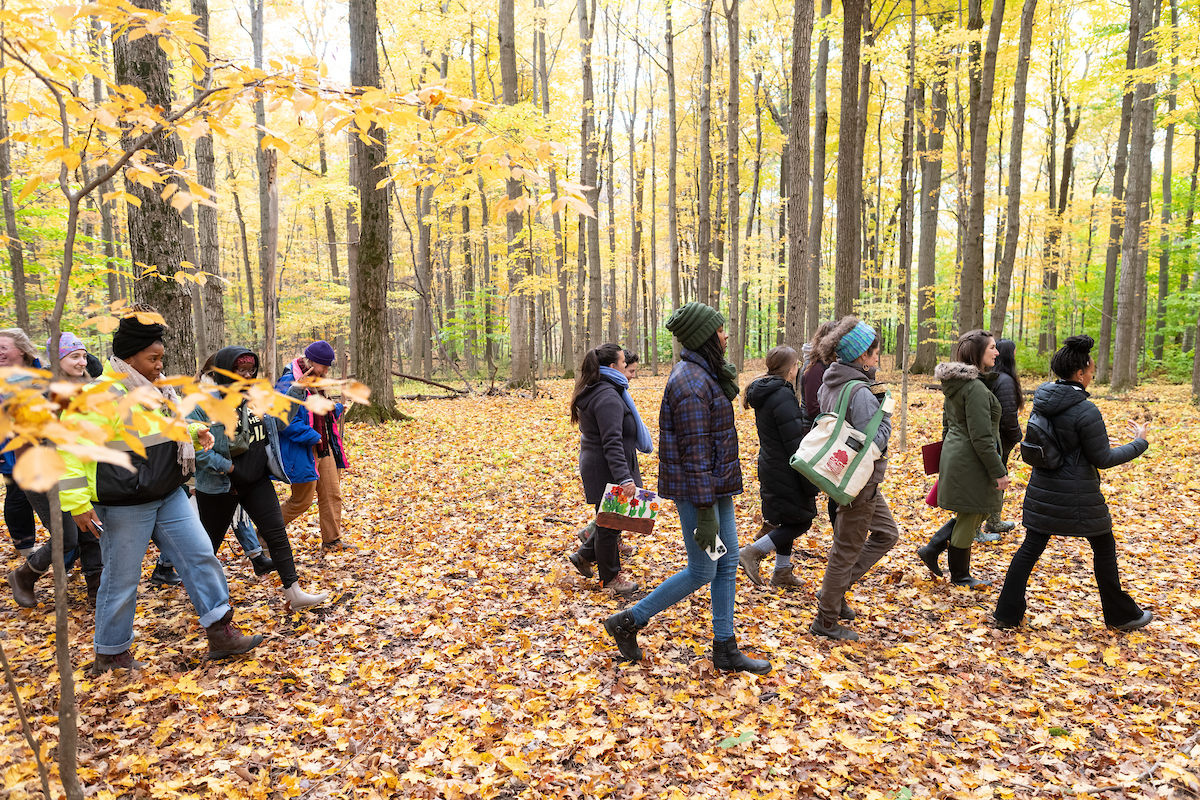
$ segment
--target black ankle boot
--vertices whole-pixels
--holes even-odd
[[[992,581],[976,579],[970,575],[970,547],[960,549],[951,545],[948,549],[948,558],[951,580],[954,585],[966,587],[971,589],[980,588],[990,585]]]
[[[636,662],[642,659],[642,652],[637,643],[637,633],[641,628],[635,622],[631,610],[623,610],[607,618],[604,623],[605,629],[615,640],[623,658],[630,662]]]
[[[944,574],[938,563],[940,554],[947,549],[952,534],[956,519],[952,518],[937,531],[926,545],[918,548],[917,553],[921,559],[935,576],[942,578]]]
[[[276,568],[274,561],[262,553],[250,559],[252,563],[256,576],[261,577],[275,570]]]
[[[713,639],[713,663],[718,670],[731,671],[744,671],[762,675],[769,673],[772,667],[769,661],[750,658],[741,653],[737,646],[736,637],[731,637],[725,640]]]

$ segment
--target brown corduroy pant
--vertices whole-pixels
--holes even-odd
[[[318,481],[291,485],[291,495],[280,505],[285,525],[289,524],[295,519],[309,510],[315,496],[318,506],[318,516],[322,543],[329,543],[338,540],[342,534],[342,498],[340,490],[340,474],[333,455],[317,458]]]

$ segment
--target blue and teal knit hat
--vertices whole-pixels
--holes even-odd
[[[847,362],[853,361],[869,350],[876,338],[876,332],[872,327],[863,321],[859,321],[849,332],[842,336],[835,347],[835,351],[840,360]]]

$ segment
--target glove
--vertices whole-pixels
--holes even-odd
[[[711,551],[715,549],[718,540],[719,526],[714,506],[697,508],[697,525],[693,535],[696,542],[706,551]]]

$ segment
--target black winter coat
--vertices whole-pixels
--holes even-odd
[[[1006,464],[1010,453],[1023,438],[1023,434],[1019,421],[1019,403],[1016,384],[1012,377],[1004,373],[996,373],[991,388],[1000,403],[1002,411],[999,422],[999,429],[1001,452],[1002,458]]]
[[[780,376],[766,376],[751,383],[746,390],[747,403],[754,409],[760,448],[757,463],[764,519],[775,524],[810,524],[816,513],[815,497],[819,490],[789,465],[790,459],[795,453],[804,434],[799,402],[793,386]]]
[[[603,375],[597,382],[584,388],[578,399],[577,404],[581,437],[579,467],[587,503],[595,505],[602,499],[606,485],[612,483],[620,485],[632,480],[638,487],[642,485],[637,456],[636,445],[638,432],[636,419],[622,397],[621,389]]]
[[[1132,460],[1148,449],[1148,442],[1142,439],[1111,449],[1108,433],[1100,412],[1081,385],[1061,380],[1042,384],[1036,391],[1033,402],[1033,411],[1051,420],[1064,457],[1064,464],[1057,471],[1033,468],[1023,504],[1023,525],[1029,531],[1047,535],[1092,537],[1111,533],[1111,517],[1100,487],[1099,469],[1110,468]]]

